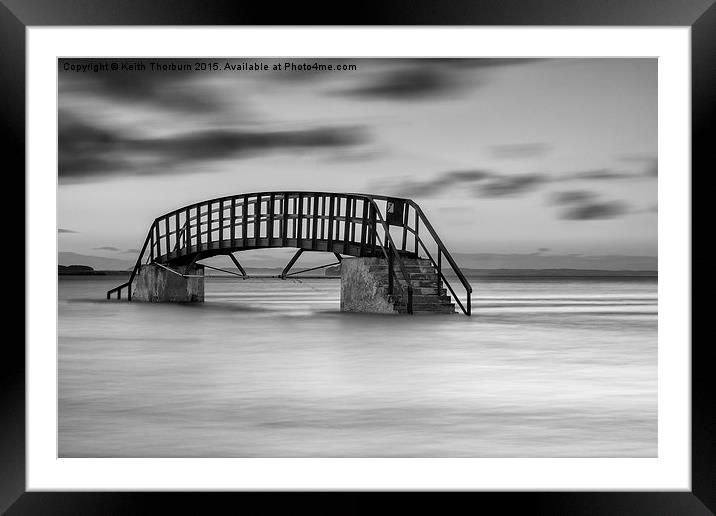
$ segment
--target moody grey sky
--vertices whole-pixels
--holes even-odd
[[[58,239],[61,251],[133,260],[153,218],[188,203],[235,193],[289,189],[376,193],[410,197],[419,202],[448,247],[456,252],[657,255],[657,63],[655,59],[298,59],[293,63],[354,64],[357,70],[324,72],[272,70],[273,65],[293,60],[201,59],[218,63],[219,70],[153,71],[149,62],[193,65],[197,60],[124,60],[145,65],[145,70],[76,71],[78,65],[124,61],[78,60],[59,61]],[[262,63],[269,65],[268,72],[224,69],[225,64]]]

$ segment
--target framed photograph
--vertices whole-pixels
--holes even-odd
[[[379,491],[412,493],[405,503],[425,507],[424,492],[443,493],[426,501],[444,509],[454,491],[554,513],[710,514],[716,502],[713,487],[713,411],[703,342],[691,338],[691,170],[705,158],[716,18],[712,3],[633,2],[621,13],[575,1],[573,10],[546,1],[532,7],[459,5],[436,12],[423,3],[410,12],[392,8],[357,16],[353,26],[327,17],[272,18],[218,2],[210,13],[191,2],[141,13],[122,6],[63,9],[63,2],[7,2],[2,6],[3,104],[17,169],[26,170],[26,337],[5,387],[6,433],[2,509],[20,515],[53,505],[58,513],[97,512],[120,503],[123,512],[172,495],[187,512],[195,509],[176,492],[199,491],[202,507],[211,491],[262,492],[263,500],[291,490],[296,504],[309,492],[353,492],[309,503],[372,511]]]

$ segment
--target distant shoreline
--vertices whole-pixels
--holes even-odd
[[[469,277],[658,277],[658,271],[644,270],[611,270],[589,269],[462,269],[464,274]],[[451,276],[448,272],[446,275]]]
[[[58,271],[58,276],[103,276],[107,275],[114,276],[129,275],[132,271],[110,270],[97,270],[95,271]]]

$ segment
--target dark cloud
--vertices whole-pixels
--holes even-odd
[[[387,151],[384,149],[372,149],[350,150],[339,149],[324,156],[320,161],[341,164],[349,163],[371,161],[386,155]]]
[[[624,203],[620,201],[604,201],[599,199],[599,195],[595,192],[584,190],[574,190],[572,191],[553,192],[550,199],[552,204],[565,207],[564,211],[560,214],[560,218],[571,220],[584,220],[607,219],[615,218],[628,213],[628,206]]]
[[[396,195],[410,198],[414,197],[419,198],[431,197],[436,195],[455,185],[468,185],[494,176],[491,172],[482,170],[457,170],[453,171],[444,172],[432,179],[421,181],[406,181],[394,186],[393,189]]]
[[[549,181],[549,177],[540,173],[512,175],[502,175],[489,171],[477,169],[471,170],[461,170],[445,172],[428,180],[420,181],[407,181],[387,186],[398,196],[422,198],[435,196],[453,187],[466,187],[475,195],[481,197],[504,197],[529,192]]]
[[[634,174],[616,171],[609,169],[597,169],[593,170],[576,172],[571,173],[564,177],[564,179],[589,180],[595,180],[599,181],[606,180],[614,180],[634,178]]]
[[[505,197],[529,192],[550,180],[548,176],[539,173],[510,175],[501,175],[491,171],[476,169],[444,172],[428,180],[418,181],[407,181],[387,186],[395,195],[407,197],[425,198],[434,196],[454,187],[466,187],[475,195],[481,197]]]
[[[67,114],[61,110],[58,117],[58,174],[60,178],[99,174],[111,170],[116,170],[128,165],[121,155],[123,148],[123,138],[117,134],[85,123]]]
[[[145,174],[172,173],[174,164],[249,156],[289,150],[332,149],[357,145],[367,140],[365,131],[356,127],[329,127],[279,131],[211,130],[200,131],[159,138],[137,138],[127,134],[114,132],[91,125],[61,111],[59,119],[59,179],[97,178],[109,174]]]
[[[482,86],[489,78],[488,70],[493,68],[519,65],[539,60],[519,58],[420,58],[418,59],[385,59],[368,61],[373,65],[385,69],[377,73],[372,81],[365,82],[352,88],[345,89],[335,93],[362,99],[408,101],[450,97],[458,94],[468,87]],[[481,70],[477,76],[476,70]]]
[[[353,145],[366,141],[364,135],[358,128],[350,127],[346,128],[322,128],[287,131],[270,131],[264,132],[252,131],[213,130],[190,133],[168,138],[134,140],[133,145],[140,150],[162,154],[181,160],[200,160],[211,159],[291,148],[296,149],[302,148],[341,147]]]
[[[535,252],[531,253],[529,254],[533,256],[538,256],[550,251],[550,248],[540,247]]]
[[[538,58],[419,58],[417,59],[408,59],[417,66],[430,66],[438,68],[453,68],[461,70],[478,69],[485,69],[520,65],[527,64],[539,61],[546,61],[550,59]],[[402,59],[398,61],[406,61]]]
[[[140,249],[130,248],[132,249],[127,249],[127,250],[123,252],[126,254],[136,254],[140,252]]]
[[[550,180],[549,177],[543,174],[537,173],[529,173],[531,174],[508,175],[500,176],[481,184],[476,187],[476,194],[481,197],[505,197],[525,193],[533,190]]]
[[[96,247],[92,249],[97,250],[112,251],[116,251],[117,252],[121,250],[115,247],[107,246],[103,246],[101,247]]]
[[[570,204],[591,201],[597,197],[597,194],[593,192],[584,190],[575,190],[569,191],[555,192],[551,194],[550,199],[553,204],[558,205]]]
[[[479,181],[490,177],[494,177],[494,173],[484,170],[459,170],[445,173],[444,178],[445,179],[452,183],[459,182]]]
[[[583,171],[573,172],[562,175],[555,179],[565,181],[579,180],[594,181],[604,181],[638,179],[657,177],[658,173],[656,160],[650,160],[643,172],[628,172],[615,170],[606,168]]]
[[[58,233],[79,233],[76,231],[62,228],[58,228]]]
[[[496,198],[509,197],[526,194],[536,190],[545,185],[573,180],[577,174],[581,178],[588,178],[598,180],[605,180],[622,176],[609,170],[597,170],[556,177],[542,173],[502,174],[485,170],[476,169],[445,172],[429,179],[417,181],[413,180],[380,184],[378,189],[388,189],[395,195],[407,197],[423,198],[436,196],[454,187],[465,187],[477,197],[488,198]],[[606,218],[619,215],[623,212],[624,205],[619,202],[601,202],[597,193],[586,190],[567,190],[550,194],[549,200],[551,204],[568,207],[563,218],[577,219]]]
[[[449,185],[443,183],[439,180],[435,179],[436,180],[418,181],[404,181],[388,186],[389,191],[390,190],[397,196],[409,198],[423,198],[432,197],[444,191]]]
[[[605,201],[601,202],[590,202],[576,205],[569,208],[562,213],[560,218],[571,220],[586,220],[609,219],[617,217],[627,213],[627,206],[623,203],[619,201]]]
[[[173,63],[192,64],[190,60],[134,59],[60,59],[59,64],[59,85],[61,93],[91,94],[104,96],[126,105],[131,104],[149,105],[172,110],[193,113],[205,113],[209,111],[220,111],[223,107],[218,97],[209,93],[207,88],[196,87],[202,76],[193,71],[178,70],[158,72],[149,68],[149,61],[165,64]],[[95,72],[80,73],[66,70],[66,65],[79,65],[104,64],[108,66],[115,62],[119,65],[142,63],[147,68],[113,71],[109,69]]]
[[[544,155],[551,150],[551,146],[545,143],[527,143],[523,144],[511,144],[495,145],[490,147],[490,151],[493,157],[502,159],[531,158]]]
[[[359,98],[370,99],[382,99],[402,101],[407,101],[438,97],[457,92],[461,85],[457,75],[429,67],[417,67],[413,68],[394,70],[379,74],[376,80],[341,92],[342,94]]]

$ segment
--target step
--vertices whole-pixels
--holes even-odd
[[[405,269],[407,273],[437,273],[433,267],[428,267],[406,266]],[[388,265],[372,265],[368,267],[370,273],[382,273],[387,274],[388,269]],[[399,273],[401,270],[397,263],[394,267],[394,270]]]
[[[413,295],[437,295],[437,291],[434,282],[433,284],[417,286],[413,283]],[[406,287],[403,285],[394,285],[393,290],[396,295],[407,295],[408,292]],[[388,293],[389,290],[388,283],[379,285],[379,286],[384,292]],[[443,288],[441,294],[446,294]]]
[[[413,295],[413,305],[422,304],[428,305],[451,304],[452,301],[450,296],[439,296],[435,295],[417,296]],[[395,298],[402,304],[407,303],[407,297],[399,295],[396,295]]]
[[[429,286],[417,286],[413,285],[413,292],[414,296],[421,295],[447,295],[447,289],[443,288],[440,289],[440,293],[437,292],[435,284],[434,283]]]
[[[435,279],[425,280],[427,279],[411,279],[411,284],[414,289],[421,288],[428,288],[437,289],[437,280]],[[388,283],[388,278],[380,278],[378,282],[380,286],[386,287],[387,289]],[[394,278],[394,284],[398,283],[401,287],[405,287],[407,285],[405,280],[399,279],[397,282]]]
[[[401,261],[406,265],[432,266],[432,262],[428,259],[423,259],[417,260],[403,257]],[[384,257],[377,261],[370,264],[372,265],[380,265],[388,262]],[[397,262],[397,259],[394,259],[394,262]]]
[[[409,273],[409,276],[411,280],[429,280],[427,279],[433,280],[437,280],[438,276],[436,272],[433,272],[429,273]]]
[[[413,306],[414,309],[438,309],[448,306],[454,308],[454,304],[448,301],[428,302],[417,302],[416,303],[414,299]],[[408,303],[402,302],[398,302],[394,305],[399,306],[406,307]]]
[[[437,281],[438,275],[434,273],[409,273],[408,275],[411,281],[418,280],[430,280]],[[385,273],[379,272],[371,273],[376,277],[380,279],[384,278],[388,278],[387,270]],[[405,281],[404,277],[400,271],[396,269],[394,277],[401,281]]]
[[[434,307],[448,305],[454,306],[452,299],[448,296],[443,297],[433,296],[426,296],[422,297],[418,296],[413,296],[413,306],[426,306]],[[397,306],[407,306],[407,297],[398,295],[394,296],[389,295],[387,300]]]
[[[419,294],[413,293],[413,303],[428,302],[450,302],[452,297],[445,295],[439,296],[434,292],[427,294]]]
[[[403,265],[406,267],[433,267],[433,264],[430,262],[410,262],[403,260]],[[396,261],[393,262],[397,265],[399,263]],[[383,265],[382,263],[380,264],[376,264],[379,265]]]
[[[412,314],[446,314],[455,313],[455,305],[447,292],[446,288],[440,288],[438,293],[439,275],[429,259],[403,259],[404,268],[413,290],[412,303]],[[406,287],[408,283],[404,278],[401,270],[397,263],[394,263],[393,294],[388,296],[388,301],[393,304],[394,310],[400,313],[407,313],[407,296]],[[368,270],[384,293],[388,293],[389,277],[389,267],[386,261],[370,264]]]
[[[413,305],[413,314],[447,314],[456,313],[454,305],[441,305],[438,307],[427,307],[417,306]],[[400,313],[407,313],[407,306],[396,306],[395,310]]]
[[[417,294],[413,293],[412,299],[414,304],[447,304],[452,302],[451,296],[447,295],[441,295],[439,296],[434,293],[426,294]],[[399,291],[394,294],[389,296],[389,298],[392,302],[407,303],[407,296]]]
[[[422,258],[424,257],[419,258],[409,257],[401,254],[400,259],[405,263],[432,263],[429,258]],[[385,255],[381,254],[372,257],[377,261],[386,261]]]

